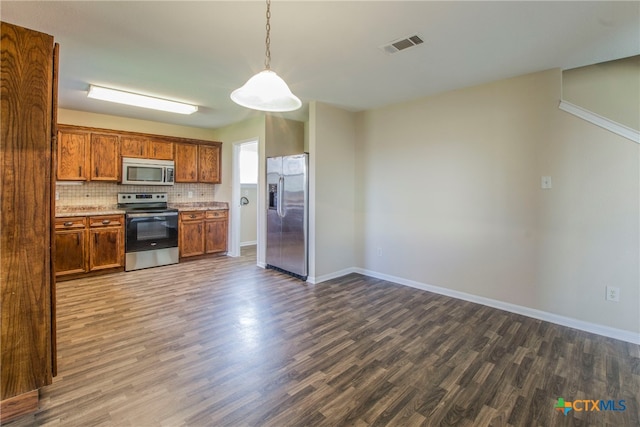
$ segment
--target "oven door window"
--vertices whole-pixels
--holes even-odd
[[[135,252],[174,247],[178,246],[178,219],[177,214],[166,216],[154,216],[150,213],[149,216],[129,218],[127,218],[126,247],[126,252]]]
[[[127,173],[127,180],[133,182],[163,182],[163,169],[160,167],[134,166],[129,165],[126,169]]]

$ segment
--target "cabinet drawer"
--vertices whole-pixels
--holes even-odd
[[[58,230],[71,229],[84,228],[86,224],[86,217],[61,217],[55,219],[55,229]]]
[[[121,226],[124,221],[122,215],[106,215],[102,216],[93,216],[89,218],[89,223],[90,227],[96,227],[117,226]]]
[[[228,214],[228,210],[211,210],[206,212],[206,218],[227,218]]]
[[[188,212],[181,212],[180,215],[180,220],[183,221],[194,221],[201,220],[205,218],[205,211],[190,211]]]

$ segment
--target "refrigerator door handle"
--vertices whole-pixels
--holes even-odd
[[[280,175],[278,184],[277,207],[277,212],[279,216],[279,217],[284,218],[284,211],[282,206],[283,202],[284,190],[284,177]]]

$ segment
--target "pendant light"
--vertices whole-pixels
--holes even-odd
[[[265,42],[266,46],[265,69],[252,77],[241,87],[233,91],[230,96],[234,102],[244,107],[257,110],[271,112],[283,112],[296,110],[301,107],[302,103],[291,91],[283,79],[270,69],[270,0],[266,0],[267,9],[266,10],[266,38]]]

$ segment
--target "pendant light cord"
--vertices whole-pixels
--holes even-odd
[[[271,15],[270,8],[270,0],[266,0],[267,9],[266,10],[266,37],[265,42],[266,46],[265,59],[265,69],[270,71],[270,61],[271,57],[270,48],[270,19]]]

